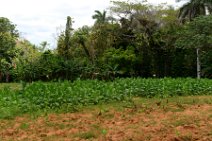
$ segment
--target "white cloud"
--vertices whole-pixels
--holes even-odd
[[[1,4],[0,12],[1,14],[0,16],[9,18],[12,22],[16,24],[18,29],[22,34],[26,38],[36,45],[43,41],[47,41],[53,43],[54,39],[52,35],[56,33],[56,28],[60,26],[65,25],[67,16],[71,16],[75,21],[73,25],[74,29],[80,27],[84,25],[93,25],[92,15],[94,14],[94,10],[103,10],[110,6],[110,0],[75,0],[77,1],[69,0],[0,0]],[[155,0],[149,0],[149,2],[153,3],[163,3],[168,1],[168,4],[174,4],[176,0],[159,0],[155,2]]]

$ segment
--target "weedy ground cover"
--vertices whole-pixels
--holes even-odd
[[[9,118],[18,115],[26,113],[42,112],[61,111],[66,112],[77,111],[81,107],[91,105],[95,105],[105,103],[110,103],[120,101],[131,103],[133,97],[155,98],[165,98],[179,96],[207,95],[212,95],[212,80],[206,79],[200,79],[200,80],[188,78],[170,79],[172,78],[156,79],[128,78],[125,79],[117,79],[111,82],[108,82],[96,80],[77,80],[73,82],[66,81],[62,82],[52,82],[48,83],[40,82],[34,82],[31,84],[27,84],[23,83],[21,87],[14,89],[15,86],[11,87],[7,86],[3,88],[2,85],[0,91],[0,118]]]

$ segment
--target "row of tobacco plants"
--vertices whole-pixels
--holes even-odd
[[[134,97],[153,98],[151,97],[165,98],[177,96],[207,95],[212,95],[212,80],[208,79],[201,79],[183,78],[173,79],[169,78],[157,79],[130,78],[121,79],[120,78],[113,81],[86,80],[77,80],[73,82],[68,81],[58,82],[50,82],[46,83],[42,82],[35,82],[28,84],[22,82],[22,88],[18,90],[15,90],[9,87],[1,88],[0,91],[0,118],[14,117],[15,116],[26,113],[43,112],[53,111],[53,112],[62,110],[66,112],[70,112],[76,110],[80,107],[85,107],[83,106],[102,104],[115,102],[122,101],[128,102]]]

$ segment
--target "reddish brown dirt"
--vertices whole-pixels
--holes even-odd
[[[180,108],[176,106],[169,106],[169,108],[160,107],[146,108],[139,107],[130,109],[128,108],[124,108],[120,110],[109,108],[109,110],[101,111],[99,109],[87,110],[79,113],[57,114],[51,114],[47,116],[34,119],[27,117],[18,117],[13,120],[0,120],[0,140],[5,141],[13,140],[34,141],[84,141],[88,140],[93,141],[161,141],[212,141],[212,105],[205,104],[203,105],[185,105]]]

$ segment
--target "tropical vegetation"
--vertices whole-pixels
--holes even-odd
[[[178,9],[165,4],[156,5],[152,5],[145,2],[129,2],[113,1],[108,10],[99,11],[99,10],[94,11],[94,15],[92,17],[95,21],[93,26],[84,26],[78,29],[72,29],[73,19],[68,15],[65,30],[60,32],[57,39],[57,47],[54,49],[47,49],[49,44],[45,41],[38,45],[34,45],[25,39],[20,38],[15,25],[9,19],[2,17],[0,20],[0,82],[16,82],[25,81],[29,82],[41,80],[42,81],[48,81],[69,80],[73,81],[79,78],[84,79],[112,80],[116,78],[136,77],[151,78],[157,78],[170,77],[174,78],[181,77],[194,77],[212,78],[211,58],[212,38],[211,9],[212,5],[210,0],[190,0]]]

